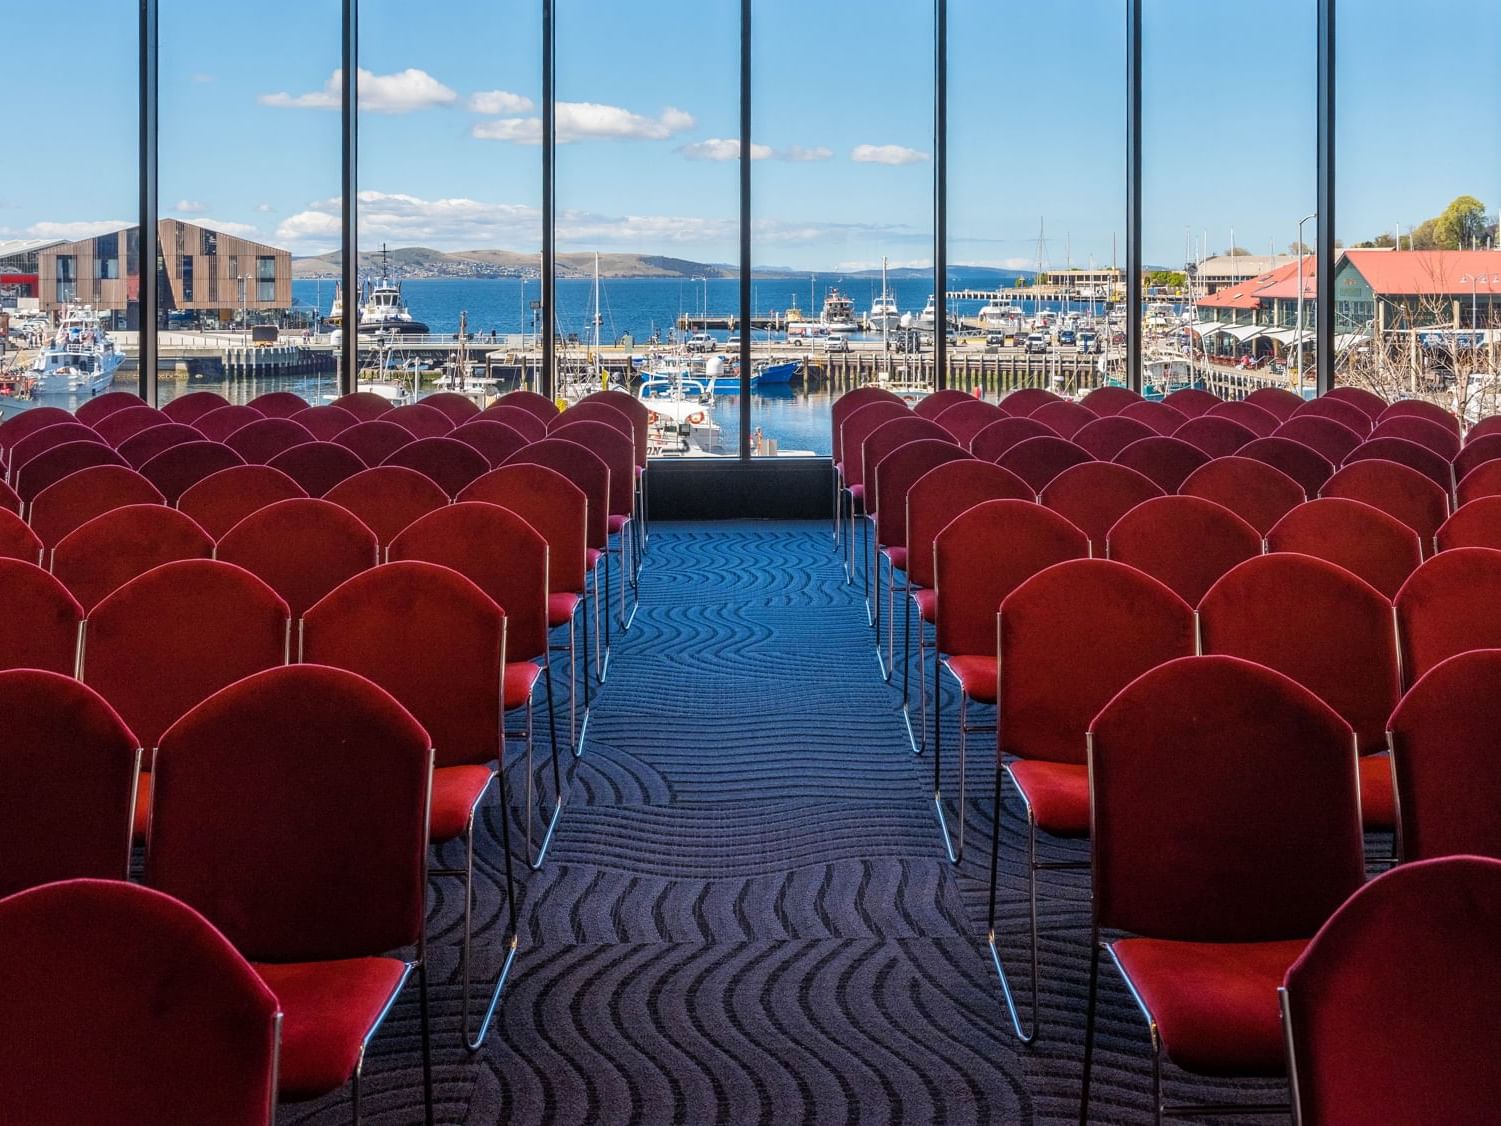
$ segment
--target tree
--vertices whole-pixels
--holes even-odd
[[[1437,232],[1438,219],[1430,218],[1413,228],[1410,235],[1410,249],[1425,250],[1431,250],[1440,248]]]
[[[1307,244],[1300,241],[1294,241],[1287,246],[1287,254],[1296,256],[1309,254],[1313,251]]]
[[[1357,248],[1393,248],[1396,244],[1394,237],[1388,233],[1382,233],[1372,239],[1356,244]]]
[[[1487,225],[1486,205],[1472,195],[1461,195],[1452,201],[1435,222],[1435,235],[1438,246],[1443,249],[1462,249],[1478,243],[1484,236]]]
[[[1224,252],[1224,256],[1249,256],[1250,252],[1245,248],[1238,246],[1232,246]]]

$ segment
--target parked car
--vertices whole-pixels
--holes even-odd
[[[1075,329],[1060,329],[1057,335],[1057,341],[1060,346],[1073,346],[1077,342]]]
[[[1005,346],[1006,342],[1006,338],[1004,334],[996,333],[990,333],[985,338],[985,345],[988,350],[994,350]]]
[[[839,352],[847,353],[851,351],[850,341],[844,335],[831,334],[822,340],[823,350],[827,353]]]
[[[1045,353],[1049,351],[1049,344],[1047,336],[1042,333],[1030,333],[1026,340],[1026,353]]]
[[[1100,350],[1099,338],[1096,332],[1086,330],[1079,333],[1077,342],[1078,350],[1084,353],[1094,353]]]
[[[717,350],[718,342],[711,334],[704,332],[691,334],[686,341],[686,349],[690,352],[713,352]]]

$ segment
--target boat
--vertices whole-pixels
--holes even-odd
[[[105,330],[97,312],[89,306],[66,308],[59,328],[35,359],[29,371],[33,393],[41,395],[93,395],[109,387],[123,359]]]
[[[801,368],[802,360],[794,359],[789,361],[769,362],[753,370],[752,377],[752,388],[789,384]]]
[[[883,256],[882,269],[882,290],[880,295],[874,299],[867,319],[868,330],[873,333],[878,333],[884,338],[894,329],[900,327],[901,316],[895,300],[888,288],[886,275],[887,259]]]
[[[984,329],[991,333],[1014,333],[1020,331],[1024,323],[1025,315],[1021,308],[1009,302],[1002,301],[999,297],[994,297],[979,310],[979,318]]]
[[[403,301],[399,283],[392,281],[389,275],[389,261],[386,246],[382,244],[382,274],[380,279],[366,283],[367,292],[359,311],[358,330],[361,334],[408,335],[427,335],[430,330],[428,325],[415,319]],[[334,297],[327,320],[342,330],[344,301],[341,287],[336,284]]]
[[[828,333],[853,333],[860,329],[855,317],[853,300],[835,288],[831,288],[825,299],[819,321],[824,331]]]
[[[930,294],[922,311],[918,316],[916,324],[920,329],[931,331],[934,327],[936,316],[936,304],[934,295]]]
[[[649,408],[648,446],[652,454],[715,454],[723,452],[722,432],[713,415],[713,386],[680,370],[645,374],[637,395]]]

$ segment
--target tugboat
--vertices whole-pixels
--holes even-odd
[[[844,295],[836,288],[831,288],[825,299],[819,323],[827,333],[855,333],[859,327],[854,314],[854,305],[852,299]]]
[[[34,393],[40,395],[94,395],[109,387],[123,358],[105,331],[97,312],[89,307],[74,307],[66,310],[57,332],[36,358],[29,372]]]
[[[430,330],[428,325],[414,318],[402,300],[400,285],[389,278],[389,261],[387,247],[382,244],[382,274],[380,279],[367,285],[367,292],[359,313],[358,332],[370,334],[403,335],[427,335]],[[343,294],[337,287],[328,320],[342,329],[343,313]]]

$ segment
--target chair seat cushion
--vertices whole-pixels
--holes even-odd
[[[429,833],[431,842],[439,843],[461,837],[468,827],[472,813],[495,774],[489,766],[467,764],[435,768],[433,773]]]
[[[853,499],[858,502],[863,501],[864,491],[863,484],[855,484],[848,487],[848,491]]]
[[[280,964],[257,963],[254,967],[279,1001],[283,1012],[279,1066],[279,1094],[285,1100],[313,1099],[347,1085],[360,1058],[361,1045],[406,977],[407,965],[398,959],[373,957],[327,962]]]
[[[1308,940],[1298,939],[1252,943],[1206,943],[1134,938],[1113,942],[1111,952],[1160,1031],[1167,1054],[1177,1065],[1197,1074],[1217,1076],[1280,1076],[1285,1073],[1284,1046],[1278,992],[1289,965],[1303,952]]]
[[[603,557],[604,553],[600,549],[588,548],[586,551],[586,570],[592,571],[598,564]]]
[[[548,621],[549,629],[568,624],[581,600],[579,595],[571,593],[555,593],[548,596]]]
[[[966,696],[980,703],[995,703],[997,696],[998,661],[994,656],[980,655],[959,655],[945,658],[945,665],[954,676]]]
[[[930,588],[922,588],[912,592],[912,596],[915,602],[922,620],[931,623],[936,620],[937,597],[936,589]]]
[[[517,708],[526,704],[542,671],[541,666],[531,661],[507,662],[504,671],[504,684],[503,703],[506,710]]]
[[[630,515],[617,514],[613,514],[607,517],[607,525],[608,533],[612,535],[619,534],[630,521],[631,519]]]
[[[882,548],[882,553],[888,560],[893,570],[905,571],[908,557],[908,548],[901,546],[892,546]]]
[[[1090,829],[1090,802],[1088,772],[1086,765],[1030,759],[1008,762],[1006,769],[1030,809],[1038,828],[1055,836],[1073,838],[1087,837]]]
[[[1396,813],[1390,754],[1382,753],[1361,756],[1359,760],[1359,775],[1361,806],[1364,826],[1368,829],[1389,830],[1395,827]]]
[[[136,799],[133,817],[133,835],[137,843],[144,842],[149,826],[151,797],[152,793],[152,775],[143,769],[137,776]]]

